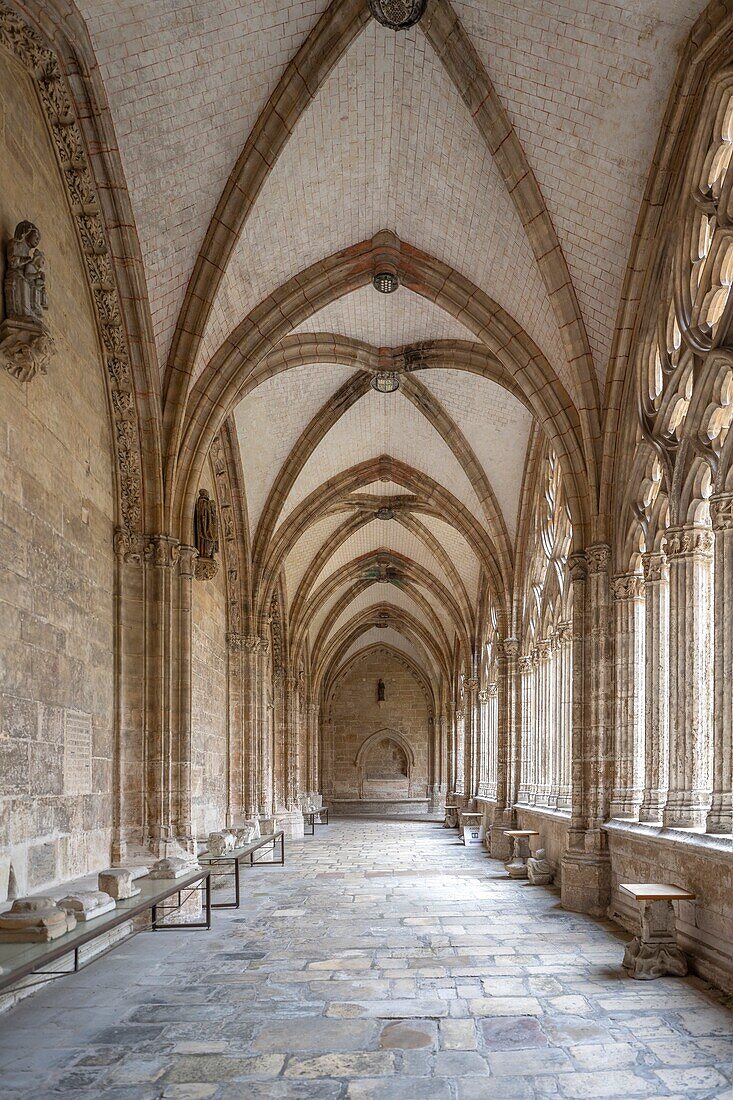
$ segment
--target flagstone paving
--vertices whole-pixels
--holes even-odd
[[[728,1000],[696,978],[635,982],[620,966],[625,935],[615,925],[562,911],[556,890],[509,880],[499,864],[431,821],[334,820],[314,837],[288,847],[288,864],[245,873],[242,909],[215,912],[213,931],[140,935],[78,975],[57,981],[0,1019],[0,1096],[38,1098],[73,1095],[78,1100],[290,1100],[531,1100],[535,1098],[733,1098],[733,1014]]]

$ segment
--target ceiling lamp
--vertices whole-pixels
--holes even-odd
[[[374,274],[372,281],[374,288],[379,292],[383,294],[390,294],[397,290],[399,286],[399,281],[396,273],[388,270],[383,270]]]
[[[391,393],[397,391],[400,385],[399,376],[396,372],[388,371],[379,371],[373,375],[370,383],[372,388],[378,392],[383,393]]]
[[[406,29],[417,23],[425,11],[427,0],[370,0],[370,7],[373,17],[381,24],[395,30]]]

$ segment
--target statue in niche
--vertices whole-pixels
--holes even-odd
[[[380,678],[377,685],[377,702],[381,703],[385,702],[386,694],[386,690],[384,681]]]
[[[46,287],[45,256],[39,247],[41,233],[31,221],[20,221],[6,248],[6,268],[4,280],[5,319],[0,327],[0,353],[10,374],[21,382],[30,381],[37,373],[45,374],[48,360],[55,350],[54,343],[43,321],[43,315],[48,306]]]
[[[219,549],[218,532],[218,521],[215,501],[211,499],[208,490],[201,487],[194,511],[194,541],[198,554],[195,569],[195,574],[198,579],[210,579],[216,574],[218,567],[215,556]]]

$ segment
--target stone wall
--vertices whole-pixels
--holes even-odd
[[[219,570],[213,580],[193,580],[192,649],[192,770],[194,835],[203,836],[224,826],[227,807],[227,661],[226,638],[226,583],[224,565],[219,554]],[[215,498],[214,484],[208,468],[200,484]]]
[[[638,908],[632,899],[619,890],[619,884],[625,882],[669,882],[695,893],[697,900],[677,903],[677,926],[680,945],[687,955],[693,972],[733,993],[733,849],[728,839],[614,820],[606,825],[611,857],[612,895],[609,915],[635,934],[638,934]]]
[[[76,234],[50,138],[32,83],[12,58],[0,50],[0,237],[4,245],[21,218],[38,224],[47,261],[49,308],[46,318],[58,348],[46,375],[21,385],[0,368],[0,900],[6,898],[10,863],[20,892],[30,891],[108,863],[112,820],[112,771],[114,680],[114,631],[113,482],[110,419],[97,332]]]
[[[387,799],[426,798],[429,780],[429,707],[420,681],[409,665],[391,649],[379,647],[367,650],[353,661],[339,680],[334,691],[324,731],[322,774],[324,794],[337,799]],[[378,701],[378,681],[384,682],[384,702]],[[358,763],[360,749],[376,734],[380,734],[364,750]],[[409,774],[409,790],[407,779],[402,763],[406,763]]]

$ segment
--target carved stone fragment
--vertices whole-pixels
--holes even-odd
[[[0,942],[48,942],[58,938],[74,928],[76,924],[75,916],[59,907],[53,898],[40,896],[15,899],[9,911],[0,915]]]
[[[42,318],[47,306],[45,258],[39,247],[40,233],[30,221],[20,221],[6,249],[6,269],[4,281],[5,319],[0,327],[0,354],[9,373],[20,382],[27,382],[37,375],[46,373],[48,363],[55,350],[55,344]]]

